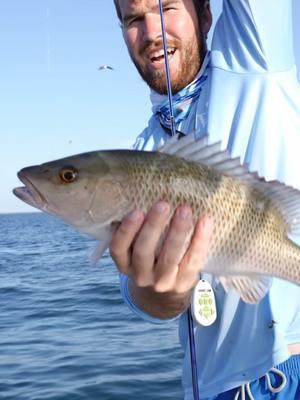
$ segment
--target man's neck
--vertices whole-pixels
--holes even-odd
[[[167,93],[165,94],[161,94],[157,92],[152,89],[150,89],[150,100],[152,104],[152,111],[156,110],[157,107],[161,104],[166,101],[167,97]],[[210,58],[210,53],[211,52],[207,51],[204,58],[200,69],[193,79],[189,84],[187,87],[197,80],[200,76],[202,76],[206,68]],[[172,93],[173,96],[177,94],[178,92],[174,93]]]

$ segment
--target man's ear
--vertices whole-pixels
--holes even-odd
[[[203,6],[203,8],[201,14],[201,27],[203,35],[206,37],[211,27],[213,18],[212,19],[212,14],[209,0],[205,0]]]

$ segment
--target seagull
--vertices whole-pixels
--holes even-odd
[[[114,70],[114,68],[108,65],[102,65],[97,69],[102,70],[110,69],[108,70]]]

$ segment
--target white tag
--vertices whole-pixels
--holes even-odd
[[[193,319],[199,324],[204,326],[208,326],[212,325],[215,321],[217,316],[217,312],[215,298],[214,293],[212,287],[208,281],[201,278],[194,289],[192,299],[192,311]]]

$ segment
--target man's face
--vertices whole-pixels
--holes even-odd
[[[123,34],[131,57],[140,74],[150,87],[159,93],[166,93],[167,89],[161,25],[158,0],[119,0],[120,9],[122,17]],[[203,13],[204,20],[200,27],[193,0],[164,0],[163,4],[166,35],[168,48],[168,55],[173,93],[177,92],[192,81],[200,68],[205,48],[205,37],[209,29],[211,20],[208,21],[210,14],[209,5]]]

